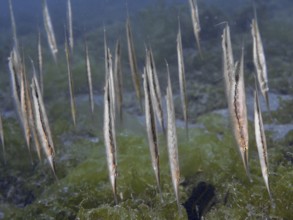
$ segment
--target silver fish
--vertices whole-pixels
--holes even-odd
[[[39,30],[38,37],[38,60],[39,68],[40,84],[41,89],[42,95],[44,90],[43,75],[43,63],[42,52],[41,39],[41,35]]]
[[[162,128],[164,133],[165,133],[164,122],[164,118],[162,105],[161,96],[160,86],[159,83],[156,69],[152,51],[151,49],[147,50],[146,48],[146,69],[149,82],[150,89],[151,93],[151,97],[153,105],[154,105],[155,111],[154,111],[160,124],[161,128]]]
[[[18,37],[17,39],[16,25],[13,11],[12,2],[13,1],[9,0],[9,6],[10,14],[11,22],[12,32],[14,44],[14,48],[16,49],[17,52],[19,50]]]
[[[262,94],[265,99],[268,110],[270,110],[268,93],[269,89],[268,84],[267,69],[265,56],[262,42],[256,18],[252,20],[251,29],[252,36],[253,40],[253,59],[255,68],[257,73],[257,77],[260,89]]]
[[[27,115],[27,107],[25,91],[24,74],[24,66],[20,60],[21,60],[19,55],[17,49],[14,47],[8,59],[9,60],[8,64],[10,72],[11,85],[12,89],[12,93],[17,113],[22,128],[26,143],[27,146],[30,153],[30,132],[28,120]]]
[[[67,66],[68,83],[69,89],[70,99],[71,113],[73,121],[74,126],[76,126],[76,108],[74,95],[73,90],[74,90],[72,77],[71,62],[70,52],[69,51],[67,39],[65,37],[65,50]]]
[[[178,150],[177,134],[176,129],[175,119],[175,115],[172,90],[168,63],[166,61],[167,69],[168,81],[168,85],[166,91],[167,114],[167,135],[168,151],[170,167],[172,180],[174,191],[176,198],[179,212],[181,212],[181,210],[179,198],[179,191],[180,171],[179,167]]]
[[[55,38],[55,36],[51,20],[48,9],[47,5],[47,1],[45,0],[43,0],[43,14],[44,24],[47,35],[47,37],[51,52],[53,56],[55,62],[57,62],[57,57],[56,57],[58,50]]]
[[[134,48],[132,33],[131,29],[130,22],[129,18],[127,18],[126,25],[127,40],[128,46],[128,51],[129,59],[133,82],[136,93],[137,98],[140,104],[142,110],[141,97],[141,89],[139,76],[137,64],[135,51]]]
[[[38,156],[39,160],[41,160],[41,148],[40,143],[38,138],[36,129],[35,124],[33,113],[32,105],[31,94],[30,88],[25,73],[25,91],[26,97],[28,118],[30,130],[30,135],[32,136],[35,146]]]
[[[236,73],[234,76],[235,80],[234,79],[231,86],[230,103],[229,108],[231,116],[232,123],[234,135],[238,146],[247,175],[250,179],[248,160],[249,138],[248,133],[247,108],[246,107],[245,85],[244,83],[244,52],[242,47],[242,52],[239,66],[237,66]]]
[[[26,72],[24,63],[24,59],[23,58],[23,62],[22,66],[23,66],[22,70],[24,70],[19,74],[21,74],[20,91],[20,102],[21,106],[22,122],[25,135],[26,144],[27,144],[30,155],[31,155],[30,142],[30,136],[31,132],[30,129],[29,120],[28,115],[29,117],[29,112],[27,100],[27,96],[28,94],[26,86],[27,86],[26,77]]]
[[[72,19],[72,15],[71,0],[68,0],[67,3],[67,19],[68,25],[69,39],[69,43],[71,50],[72,52],[74,47],[73,31]]]
[[[5,165],[6,163],[6,152],[5,147],[4,132],[3,128],[2,117],[0,113],[0,136],[3,152],[3,157]]]
[[[230,29],[228,23],[226,23],[226,25],[223,31],[222,37],[222,41],[223,59],[223,70],[225,82],[226,92],[227,99],[230,100],[229,95],[230,97],[231,86],[233,83],[235,77],[234,76],[235,68],[233,54],[231,40],[230,33]]]
[[[92,77],[90,61],[89,57],[88,48],[87,44],[85,42],[86,58],[86,63],[87,75],[89,90],[89,97],[91,109],[92,114],[94,111],[94,101],[93,94]]]
[[[189,3],[191,11],[192,22],[194,33],[196,40],[197,45],[199,50],[200,55],[202,58],[202,53],[200,43],[200,38],[199,34],[201,29],[199,19],[198,8],[197,4],[197,0],[189,0]]]
[[[157,185],[162,201],[162,197],[160,183],[160,171],[159,156],[158,145],[158,141],[155,118],[154,114],[153,103],[152,103],[150,86],[149,77],[146,75],[148,74],[145,68],[144,71],[143,77],[144,83],[145,107],[146,128],[147,131],[149,146],[151,156],[152,166],[155,173]]]
[[[181,30],[180,25],[180,21],[179,23],[179,27],[177,37],[177,51],[178,65],[179,81],[180,89],[180,93],[182,108],[185,125],[187,136],[188,138],[188,105],[186,91],[185,71],[184,64],[183,54],[182,45]]]
[[[34,73],[31,86],[32,90],[33,110],[34,119],[37,132],[42,147],[46,155],[54,175],[57,178],[55,170],[54,160],[55,152],[48,120],[43,101],[41,94],[40,89],[36,75],[36,73]],[[33,60],[32,63],[33,65]]]
[[[113,66],[112,55],[109,48],[107,50],[107,67],[108,73],[106,75],[109,81],[109,85],[111,100],[111,104],[113,111],[113,119],[115,122],[116,114],[116,102],[115,81],[114,77]]]
[[[10,78],[12,90],[12,94],[15,105],[17,112],[18,115],[21,121],[22,114],[21,113],[20,94],[20,77],[18,77],[17,71],[18,67],[16,67],[22,64],[16,62],[18,61],[14,58],[18,55],[15,54],[17,53],[15,49],[15,48],[11,51],[10,56],[8,59],[8,64],[10,72]]]
[[[120,121],[124,120],[123,119],[122,107],[123,105],[123,80],[122,75],[121,56],[121,51],[120,40],[117,40],[116,44],[115,53],[115,61],[114,74],[114,78],[116,79],[115,83],[117,102],[117,108],[119,115]]]
[[[116,129],[115,128],[113,113],[114,109],[113,109],[111,98],[109,75],[106,75],[106,80],[104,98],[104,140],[106,149],[107,161],[107,162],[109,173],[110,182],[112,187],[115,203],[116,204],[118,203],[117,196],[117,183],[116,179],[117,177],[117,170],[116,149],[116,140],[115,133],[112,132]]]
[[[262,115],[260,107],[259,102],[257,87],[258,86],[256,86],[254,94],[254,118],[255,134],[257,147],[259,156],[261,169],[263,178],[270,197],[272,200],[272,198],[269,186],[268,173],[268,160],[267,147],[266,138],[264,130]]]

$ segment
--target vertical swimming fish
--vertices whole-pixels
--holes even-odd
[[[143,77],[144,83],[145,107],[146,128],[148,137],[149,147],[151,156],[152,166],[155,173],[157,185],[162,201],[162,197],[160,183],[160,170],[159,157],[158,144],[158,140],[156,128],[154,112],[153,105],[151,97],[150,84],[146,69],[144,69]]]
[[[253,59],[255,68],[257,73],[257,77],[260,89],[262,94],[265,99],[268,110],[270,110],[268,93],[269,89],[268,84],[267,69],[265,56],[262,42],[257,22],[256,18],[252,20],[251,29],[252,36],[253,40]]]
[[[250,178],[248,160],[248,152],[249,146],[248,139],[249,141],[248,132],[248,123],[247,118],[246,99],[245,93],[244,74],[244,52],[242,47],[240,63],[236,70],[234,74],[235,80],[232,81],[230,97],[230,103],[229,108],[231,116],[232,123],[234,134],[242,159],[247,175]]]
[[[26,72],[24,62],[24,58],[23,61],[22,66],[22,70],[20,73],[21,77],[20,88],[20,100],[22,119],[23,128],[24,130],[26,143],[30,154],[31,156],[30,141],[30,134],[31,134],[29,122],[28,114],[29,108],[28,110],[27,96],[26,79]]]
[[[12,94],[15,105],[17,112],[18,115],[19,117],[21,121],[22,119],[20,100],[20,77],[17,75],[19,75],[17,71],[19,69],[20,63],[16,63],[18,62],[16,58],[17,57],[17,53],[15,48],[11,51],[10,56],[8,59],[8,64],[10,72],[10,78],[12,90]]]
[[[133,82],[136,93],[136,95],[141,107],[142,107],[141,100],[141,91],[140,82],[137,64],[135,51],[134,48],[132,33],[130,23],[129,17],[128,19],[127,17],[126,26],[127,41],[128,47],[128,51],[129,59]]]
[[[107,67],[108,73],[105,75],[108,77],[109,83],[109,87],[111,99],[111,104],[113,111],[113,121],[115,121],[116,117],[116,97],[114,76],[113,67],[112,55],[109,48],[107,50]]]
[[[72,17],[72,11],[71,4],[71,0],[68,0],[67,3],[67,21],[68,25],[69,39],[69,43],[71,51],[73,51],[74,44],[73,33]]]
[[[117,176],[117,171],[116,150],[116,140],[115,133],[113,132],[115,129],[113,114],[114,109],[113,108],[111,99],[110,88],[109,75],[106,75],[106,79],[104,95],[104,140],[106,149],[107,161],[107,162],[109,173],[110,182],[111,184],[115,202],[116,205],[118,203],[117,196],[117,188],[116,184],[117,184],[116,178]]]
[[[53,56],[55,62],[57,62],[57,57],[56,57],[58,50],[55,38],[55,36],[51,20],[48,9],[47,5],[47,1],[45,0],[43,0],[43,14],[44,24],[47,35],[47,37],[51,52]]]
[[[39,160],[41,160],[41,154],[40,143],[37,136],[35,124],[33,114],[31,97],[30,94],[31,94],[30,89],[25,71],[24,72],[24,77],[25,93],[25,97],[27,109],[27,115],[29,128],[30,132],[30,136],[32,136],[35,146],[38,156]],[[35,73],[35,69],[33,69],[34,75]]]
[[[67,66],[68,83],[69,89],[70,99],[71,113],[73,121],[74,126],[76,126],[76,108],[74,95],[73,90],[74,90],[73,85],[72,75],[71,64],[71,59],[69,50],[68,45],[68,43],[66,37],[65,38],[65,50]]]
[[[16,49],[18,52],[19,48],[18,41],[17,37],[16,26],[14,15],[12,4],[11,0],[9,0],[9,9],[10,11],[11,25],[13,38],[15,50]]]
[[[30,132],[28,120],[27,115],[27,105],[25,91],[24,75],[25,73],[24,66],[20,58],[20,56],[16,48],[14,47],[10,54],[8,65],[9,66],[11,83],[12,91],[12,93],[18,117],[20,121],[21,126],[29,152],[30,154]]]
[[[121,49],[120,40],[118,39],[116,43],[115,52],[115,60],[114,75],[116,80],[115,84],[117,101],[117,108],[120,120],[121,122],[123,119],[122,107],[123,103],[123,79],[122,75],[121,56]]]
[[[170,167],[172,180],[174,191],[176,198],[179,212],[181,213],[180,203],[179,198],[179,191],[180,171],[179,167],[178,150],[177,136],[175,119],[175,115],[172,90],[168,63],[166,61],[167,69],[168,85],[166,91],[167,114],[167,135],[168,151]]]
[[[55,170],[54,160],[55,152],[53,142],[49,125],[47,116],[44,105],[39,86],[38,81],[36,77],[36,74],[34,74],[31,85],[32,91],[33,109],[35,124],[38,136],[41,143],[43,149],[46,155],[54,175],[57,178]],[[33,62],[32,60],[32,64],[33,66]]]
[[[156,115],[162,129],[165,134],[164,120],[162,104],[161,98],[161,94],[159,82],[158,80],[157,73],[153,56],[152,50],[150,49],[148,50],[146,50],[146,70],[149,82],[150,89],[151,93],[151,97],[154,108],[155,108],[154,111]]]
[[[264,130],[263,121],[260,107],[259,102],[257,87],[257,85],[255,86],[254,99],[254,118],[255,134],[257,147],[259,156],[261,169],[263,178],[270,197],[272,201],[272,198],[269,186],[268,173],[268,160],[267,147],[266,138]]]
[[[0,113],[0,136],[3,152],[4,165],[5,163],[6,165],[6,152],[5,147],[4,132],[3,128],[2,117]]]
[[[86,65],[87,75],[89,91],[89,97],[91,109],[92,114],[94,111],[94,104],[93,91],[92,80],[92,76],[90,62],[89,56],[87,43],[85,43],[86,57]]]
[[[38,37],[38,60],[39,68],[40,84],[41,89],[42,95],[44,90],[43,75],[43,62],[42,53],[41,38],[41,34],[39,30]]]
[[[235,67],[233,55],[231,40],[230,33],[230,29],[228,23],[226,23],[226,25],[223,31],[222,38],[223,61],[223,70],[225,82],[226,91],[226,95],[228,100],[228,105],[230,100],[229,95],[230,97],[231,86],[233,83],[235,77],[234,76]]]
[[[197,0],[189,0],[189,3],[191,11],[192,22],[194,33],[196,40],[197,45],[199,50],[200,55],[202,58],[202,53],[200,43],[200,38],[199,34],[201,29],[199,19],[198,8],[197,4]]]
[[[179,25],[177,37],[177,50],[178,66],[179,80],[180,90],[180,94],[182,107],[183,115],[185,123],[186,133],[188,138],[188,105],[187,100],[186,89],[185,72],[183,55],[182,44],[181,29],[180,25],[180,21],[179,20]]]

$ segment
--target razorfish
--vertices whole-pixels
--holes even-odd
[[[12,90],[12,94],[16,109],[20,122],[28,149],[30,153],[30,132],[28,120],[27,115],[27,111],[25,91],[24,74],[24,67],[21,61],[20,57],[16,48],[14,47],[10,54],[10,56],[8,59],[8,64],[10,72],[10,78]]]
[[[42,147],[48,160],[54,175],[57,180],[54,161],[55,151],[54,146],[50,129],[46,112],[41,94],[39,84],[35,72],[32,79],[31,87],[32,91],[31,90],[32,95],[33,105],[33,112],[35,124],[38,136]],[[33,62],[32,60],[32,65],[34,66]]]
[[[0,136],[3,152],[4,165],[5,163],[6,165],[6,154],[5,147],[4,132],[3,128],[2,117],[0,113]]]
[[[200,55],[202,58],[202,53],[200,43],[200,38],[199,34],[201,29],[199,19],[198,8],[197,4],[197,0],[189,0],[189,3],[191,11],[192,22],[194,33],[196,40],[197,45],[199,50]]]
[[[45,0],[43,0],[43,14],[44,24],[47,35],[47,37],[50,49],[53,56],[55,62],[57,62],[57,57],[56,57],[58,50],[55,38],[55,36],[51,20],[48,9],[47,5],[47,1]]]
[[[11,51],[10,56],[8,59],[8,64],[10,72],[10,78],[12,90],[12,94],[15,105],[17,112],[17,113],[21,121],[22,119],[20,100],[20,82],[21,78],[19,77],[18,76],[17,72],[16,72],[18,68],[17,67],[17,66],[22,64],[16,62],[18,61],[15,59],[16,55],[16,51],[15,48]]]
[[[44,90],[43,75],[43,61],[42,52],[41,37],[40,31],[39,30],[38,37],[38,62],[39,68],[40,84],[41,89],[42,95]]]
[[[145,111],[146,127],[148,138],[149,147],[151,156],[152,166],[155,173],[156,180],[161,199],[162,201],[162,196],[160,184],[160,170],[159,157],[158,144],[158,140],[156,126],[154,111],[153,103],[152,103],[150,86],[149,77],[147,76],[148,72],[145,68],[144,70],[143,77],[144,83],[145,107]]]
[[[93,92],[92,79],[91,66],[89,56],[87,43],[85,43],[86,57],[86,65],[87,75],[89,91],[89,97],[91,109],[92,114],[94,111],[94,101]]]
[[[74,126],[76,126],[76,108],[74,95],[73,90],[74,90],[73,85],[72,75],[71,64],[71,58],[69,50],[68,43],[66,37],[65,38],[65,50],[67,66],[68,83],[69,89],[70,99],[71,113]]]
[[[113,67],[112,55],[109,48],[107,50],[107,68],[108,72],[106,74],[109,79],[109,85],[111,100],[111,104],[113,111],[113,119],[115,122],[116,116],[116,99],[115,84],[115,80],[114,76]]]
[[[68,0],[67,3],[67,21],[68,25],[69,39],[69,43],[71,51],[73,51],[74,44],[73,33],[72,17],[72,11],[71,4],[71,0]]]
[[[41,160],[41,148],[39,140],[37,135],[34,118],[33,113],[31,96],[30,93],[31,95],[29,84],[26,76],[25,65],[24,68],[24,85],[25,91],[26,109],[28,123],[30,132],[30,136],[32,136],[35,146],[38,156],[39,160]],[[33,66],[33,69],[34,75],[36,71]]]
[[[13,39],[14,43],[14,47],[16,50],[17,52],[19,49],[18,40],[17,38],[16,25],[14,16],[12,4],[11,0],[9,0],[9,8],[10,12],[11,24]]]
[[[257,77],[260,89],[262,94],[265,99],[268,110],[270,110],[268,93],[269,89],[268,84],[267,69],[265,56],[262,42],[257,22],[256,18],[252,20],[251,29],[252,36],[253,40],[253,60],[255,68],[257,73]]]
[[[272,198],[269,186],[268,173],[268,160],[267,147],[266,138],[264,130],[262,115],[259,102],[257,87],[257,85],[255,86],[254,99],[254,121],[255,131],[256,143],[258,151],[260,162],[261,169],[263,178],[270,197],[272,202]]]
[[[231,88],[231,84],[232,86],[235,76],[234,77],[235,67],[234,60],[233,56],[231,40],[230,33],[230,29],[228,23],[226,23],[226,25],[223,31],[222,37],[222,41],[223,61],[223,70],[225,82],[226,91],[226,95],[228,100],[228,106],[230,103],[229,104],[230,97],[229,99]]]
[[[130,22],[129,18],[127,18],[126,25],[127,40],[128,48],[128,52],[130,65],[132,76],[132,78],[136,94],[138,100],[140,104],[140,107],[142,107],[141,100],[141,93],[140,82],[137,64],[135,50],[134,51],[134,46]]]
[[[106,74],[106,78],[104,96],[104,129],[103,127],[104,135],[104,140],[106,149],[107,161],[108,168],[110,181],[111,184],[115,202],[116,205],[118,203],[117,196],[117,180],[116,182],[117,174],[117,168],[116,151],[116,147],[115,126],[113,114],[114,110],[113,108],[111,99],[112,99],[110,88],[110,81],[109,74]]]
[[[180,91],[180,95],[182,107],[183,115],[185,123],[186,133],[188,138],[188,114],[187,107],[188,109],[187,100],[186,89],[185,72],[183,55],[182,44],[181,30],[180,26],[180,22],[178,22],[179,24],[178,32],[177,37],[177,49],[178,67],[179,81]]]
[[[237,67],[234,73],[234,79],[231,85],[230,102],[229,109],[231,116],[232,125],[235,139],[239,149],[244,166],[248,177],[251,181],[249,170],[248,159],[249,139],[248,132],[248,123],[247,118],[246,99],[245,93],[244,74],[244,52],[242,47],[240,63]]]
[[[114,72],[115,84],[116,92],[117,104],[117,108],[119,115],[120,120],[122,121],[123,119],[122,107],[123,103],[123,80],[122,75],[121,56],[121,49],[120,40],[117,40],[115,50],[115,61]]]
[[[146,51],[146,69],[147,75],[149,82],[150,89],[152,102],[154,107],[154,112],[157,117],[157,118],[164,133],[165,133],[164,120],[163,110],[162,106],[161,95],[160,87],[159,83],[156,69],[154,59],[153,54],[151,49],[147,50]]]
[[[175,115],[172,90],[168,63],[166,61],[167,69],[168,85],[166,91],[167,114],[167,135],[168,151],[170,167],[172,180],[174,191],[176,198],[179,212],[181,213],[181,210],[179,198],[179,191],[180,171],[179,167],[178,150],[177,136],[175,119]]]
[[[27,107],[27,115],[29,123],[30,133],[31,137],[32,136],[35,146],[38,156],[39,160],[41,160],[41,150],[40,143],[38,138],[34,119],[32,106],[31,93],[28,81],[26,75],[27,74],[24,74],[25,92]],[[33,69],[34,73],[35,75],[35,69]]]
[[[29,95],[27,91],[26,72],[25,66],[24,63],[24,58],[23,60],[22,66],[22,70],[20,73],[21,78],[20,85],[20,101],[21,109],[22,121],[25,137],[26,142],[30,155],[31,156],[30,141],[30,134],[31,134],[29,122],[29,107],[27,101],[27,96]],[[31,157],[31,161],[32,161],[32,157]]]

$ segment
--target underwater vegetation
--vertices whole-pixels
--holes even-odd
[[[277,3],[257,4],[259,28],[261,32],[267,59],[271,112],[266,111],[265,101],[261,99],[269,159],[269,183],[274,203],[273,207],[263,180],[257,152],[252,113],[254,82],[254,71],[250,27],[253,11],[251,5],[244,5],[230,14],[225,11],[225,6],[197,0],[201,26],[200,39],[201,57],[194,35],[188,2],[163,1],[134,12],[129,7],[134,47],[136,53],[138,74],[142,76],[147,46],[149,67],[155,69],[160,84],[163,100],[167,83],[166,58],[169,63],[174,99],[180,173],[180,179],[178,188],[181,214],[178,209],[171,178],[166,137],[158,125],[157,145],[160,158],[160,196],[150,156],[143,110],[139,105],[132,82],[130,62],[128,58],[127,37],[125,30],[126,12],[122,22],[114,20],[119,16],[120,6],[110,8],[116,14],[113,19],[106,17],[104,25],[97,17],[88,22],[86,31],[81,30],[82,22],[78,20],[76,1],[72,0],[74,47],[67,48],[71,57],[71,77],[75,99],[76,125],[73,124],[66,61],[63,42],[64,32],[56,18],[66,20],[66,7],[60,7],[56,14],[51,12],[52,3],[48,5],[57,40],[58,53],[56,63],[47,44],[45,29],[40,29],[43,54],[44,87],[43,98],[55,148],[54,162],[58,181],[53,174],[44,153],[39,161],[33,143],[31,147],[32,161],[13,104],[6,60],[13,46],[10,34],[1,34],[0,58],[1,62],[0,73],[0,108],[5,139],[6,165],[1,150],[0,179],[0,219],[201,219],[248,219],[293,219],[293,170],[292,98],[292,65],[293,53],[285,46],[291,43],[291,34],[292,21],[285,20],[281,23],[288,29],[282,29],[278,15],[272,8]],[[249,144],[249,165],[251,181],[247,178],[240,156],[237,151],[227,109],[222,67],[221,35],[224,27],[222,21],[229,21],[235,57],[239,59],[243,38],[244,42],[245,59],[243,64],[246,89]],[[121,43],[121,57],[123,81],[123,122],[116,113],[116,154],[117,166],[116,187],[117,205],[114,200],[108,172],[103,130],[105,73],[109,65],[105,67],[104,50],[104,34],[106,35],[108,51],[112,51],[114,64],[114,51],[117,38]],[[177,14],[179,14],[182,34],[182,54],[184,58],[186,79],[186,95],[188,102],[188,139],[186,135],[184,111],[181,102],[177,63],[176,38],[178,28]],[[36,30],[32,33],[18,32],[20,47],[23,51],[29,82],[32,75],[31,58],[37,63],[37,48],[38,34]],[[91,61],[91,80],[87,77],[87,55]],[[16,15],[17,30],[23,29],[21,20]],[[88,81],[92,81],[93,95],[89,95]],[[278,126],[285,126],[280,135],[275,133]],[[287,8],[293,8],[292,4],[286,3]],[[276,36],[275,30],[279,30],[280,34]],[[94,110],[90,100],[94,102]],[[166,109],[163,101],[162,109]],[[265,20],[271,15],[271,20]]]

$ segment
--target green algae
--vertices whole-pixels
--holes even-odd
[[[164,137],[160,135],[160,154],[162,195],[164,202],[162,203],[158,194],[146,139],[143,134],[123,133],[118,133],[117,143],[118,147],[118,188],[119,204],[115,206],[108,176],[104,146],[102,142],[94,143],[90,141],[85,137],[77,137],[67,144],[61,145],[56,159],[57,171],[60,181],[56,182],[49,180],[42,182],[47,186],[42,186],[33,203],[23,208],[12,208],[4,210],[8,219],[67,219],[187,219],[186,212],[182,206],[183,215],[179,216],[171,182],[166,145]],[[251,142],[250,165],[253,182],[251,184],[246,176],[240,157],[235,148],[228,119],[216,114],[207,114],[198,118],[198,123],[202,124],[202,128],[190,129],[190,139],[186,140],[184,129],[178,129],[179,141],[179,157],[181,172],[180,198],[182,203],[187,200],[193,188],[202,180],[215,186],[217,199],[216,205],[206,214],[205,219],[236,219],[269,217],[273,219],[283,218],[288,219],[292,218],[291,210],[293,209],[291,199],[293,195],[292,188],[292,182],[293,178],[292,165],[283,155],[288,147],[280,143],[273,143],[269,145],[270,172],[271,170],[270,181],[271,189],[276,205],[275,209],[271,208],[271,204],[261,175],[256,148]],[[37,175],[29,177],[31,181],[36,181],[43,176]],[[287,134],[288,144],[292,138]]]

